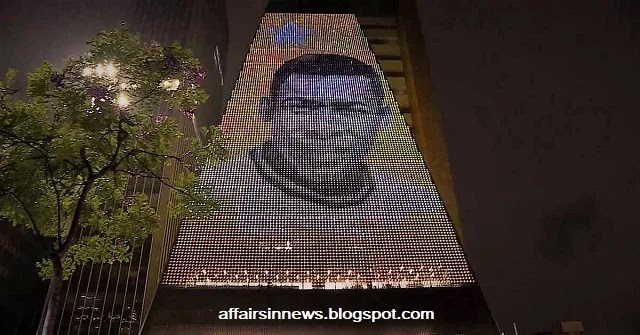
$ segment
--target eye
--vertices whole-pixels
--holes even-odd
[[[305,108],[305,103],[299,100],[287,100],[282,103],[282,106],[288,109],[296,109]]]
[[[294,113],[300,113],[307,112],[319,107],[321,105],[311,100],[305,99],[292,99],[284,101],[284,107],[288,109]]]
[[[337,104],[335,107],[336,111],[340,113],[348,114],[350,115],[361,114],[366,114],[371,112],[371,109],[366,105],[359,103],[348,103],[346,104]]]
[[[356,113],[361,114],[368,113],[371,111],[367,106],[363,105],[353,105],[352,107],[351,105],[351,110]]]
[[[302,101],[297,101],[292,104],[292,107],[299,108],[309,108],[311,107],[309,103]]]

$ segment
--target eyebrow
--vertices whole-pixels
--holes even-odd
[[[346,106],[360,106],[367,107],[368,105],[368,104],[358,101],[350,101],[346,102],[336,102],[331,105]]]

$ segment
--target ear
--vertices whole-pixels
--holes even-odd
[[[258,113],[261,121],[266,122],[267,122],[271,121],[273,116],[272,107],[272,99],[269,97],[261,97],[259,103]]]

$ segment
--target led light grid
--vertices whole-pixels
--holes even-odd
[[[302,14],[266,14],[263,18],[229,102],[221,126],[228,137],[231,157],[226,163],[208,165],[203,171],[200,188],[218,197],[223,205],[206,218],[184,220],[163,279],[163,285],[187,287],[276,286],[312,289],[461,286],[474,281],[451,222],[391,91],[354,15]]]

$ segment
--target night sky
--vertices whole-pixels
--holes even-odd
[[[483,7],[475,1],[418,1],[436,96],[441,113],[464,230],[466,251],[489,304],[501,328],[512,334],[511,322],[516,321],[521,335],[549,329],[553,321],[582,319],[587,334],[640,334],[640,257],[638,201],[640,197],[640,156],[636,145],[640,140],[640,9],[632,0],[600,1],[499,1]],[[84,41],[93,35],[93,27],[119,24],[105,8],[88,19],[69,20],[64,18],[75,17],[71,1],[19,2],[0,0],[0,71],[7,64],[29,70],[45,59],[56,61],[82,50]],[[230,36],[226,84],[235,81],[266,4],[265,0],[228,0]],[[231,85],[226,86],[226,97],[230,96]]]
[[[638,126],[640,122],[640,22],[637,13],[621,13],[612,1],[589,5],[587,1],[506,1],[484,8],[459,6],[447,1],[421,1],[420,8],[434,83],[443,120],[466,239],[466,249],[489,304],[503,329],[515,320],[525,333],[539,330],[553,320],[583,320],[586,334],[640,334],[640,280],[638,236],[640,188],[640,166]]]

